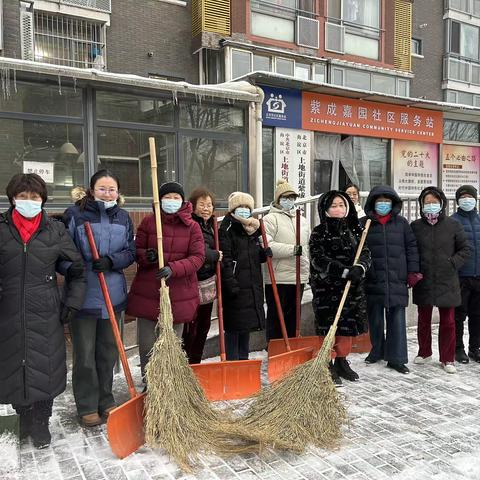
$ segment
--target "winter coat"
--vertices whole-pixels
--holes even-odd
[[[465,263],[459,270],[459,277],[480,277],[480,216],[476,208],[473,211],[467,212],[459,208],[451,217],[461,223],[464,229],[471,248],[472,248],[473,253]]]
[[[190,202],[185,202],[176,214],[166,214],[161,212],[164,261],[165,265],[170,267],[173,275],[167,280],[173,315],[174,324],[190,323],[195,317],[199,302],[197,271],[204,265],[205,255],[205,247],[204,240],[200,226],[192,218],[192,207]],[[152,263],[147,260],[146,255],[147,249],[157,249],[157,237],[155,217],[153,214],[144,218],[137,231],[136,240],[138,269],[130,290],[127,313],[135,317],[157,321],[159,314],[159,295],[160,281],[155,277],[159,267],[158,262]]]
[[[241,223],[228,213],[222,221],[219,232],[220,242],[220,249],[223,253],[222,268],[222,289],[224,296],[223,306],[225,331],[250,331],[263,329],[265,324],[263,280],[261,266],[266,260],[259,239],[260,233],[259,229],[250,236],[246,233]]]
[[[276,282],[279,284],[296,284],[296,258],[293,254],[294,247],[296,244],[296,210],[292,210],[287,212],[272,204],[269,213],[263,217],[266,232],[269,246],[273,253],[272,263],[274,269]],[[300,243],[302,246],[302,254],[300,261],[301,283],[307,283],[309,275],[309,267],[308,244],[310,233],[308,222],[305,217],[301,216],[300,233]],[[271,284],[270,276],[265,266],[263,270],[264,276],[264,280],[266,284]]]
[[[334,320],[347,280],[341,277],[346,267],[352,267],[362,232],[353,203],[345,193],[332,191],[323,195],[319,200],[318,209],[320,224],[315,227],[310,238],[310,281],[313,297],[313,308],[315,315],[318,335],[326,335]],[[360,282],[351,286],[337,329],[337,336],[356,336],[367,331],[367,313],[366,298],[363,279]],[[342,196],[348,204],[349,210],[346,218],[340,219],[326,217],[326,211],[331,197]],[[370,253],[366,245],[362,251],[358,262],[367,271],[371,264]]]
[[[417,240],[420,258],[420,271],[423,275],[423,279],[413,288],[413,302],[418,305],[430,305],[440,307],[454,307],[461,304],[461,297],[458,271],[472,253],[464,230],[461,224],[450,217],[445,216],[447,200],[443,192],[435,187],[426,187],[419,196],[420,208],[423,204],[423,199],[431,190],[442,197],[442,209],[436,224],[432,225],[428,223],[422,211],[420,219],[414,221],[411,226]]]
[[[409,298],[407,284],[407,274],[420,272],[419,257],[416,239],[408,222],[400,213],[402,206],[402,201],[394,189],[389,186],[378,186],[373,188],[368,197],[365,206],[366,217],[360,222],[364,226],[368,217],[372,220],[366,242],[371,253],[372,265],[366,275],[366,291],[369,302],[383,304],[386,308],[400,306],[407,307]],[[392,200],[391,218],[383,225],[378,221],[375,211],[375,201],[379,196],[384,196]]]
[[[203,235],[205,246],[205,259],[204,263],[197,273],[197,277],[199,281],[205,280],[215,275],[215,268],[220,256],[219,252],[215,248],[213,227],[213,223],[217,219],[212,216],[206,223],[203,218],[192,213],[192,217],[199,225]]]
[[[12,208],[9,211],[0,215],[0,283],[3,289],[0,296],[0,404],[30,405],[34,402],[52,399],[64,391],[66,386],[66,355],[63,325],[60,320],[62,303],[77,310],[82,307],[85,291],[85,276],[82,275],[65,283],[62,301],[57,284],[56,267],[61,262],[82,262],[81,256],[61,222],[48,218],[44,211],[39,228],[25,246],[12,220]]]
[[[80,201],[66,210],[64,214],[63,221],[81,254],[86,264],[87,278],[87,290],[82,310],[78,315],[87,315],[105,319],[109,318],[99,281],[97,273],[92,270],[92,255],[85,229],[84,222],[89,222],[91,226],[100,258],[106,256],[112,261],[112,269],[104,274],[114,310],[118,312],[125,310],[127,305],[127,284],[123,271],[135,261],[135,246],[133,238],[133,225],[128,213],[117,205],[106,210],[103,203],[88,198],[83,209]]]

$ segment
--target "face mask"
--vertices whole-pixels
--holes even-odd
[[[438,214],[441,210],[441,204],[439,203],[431,203],[429,204],[425,204],[423,207],[423,212],[426,214]]]
[[[15,208],[19,214],[26,218],[32,218],[36,216],[41,212],[42,208],[42,201],[24,200],[15,200]]]
[[[117,206],[117,200],[106,201],[96,198],[94,199],[98,202],[102,202],[104,205],[105,209],[108,209],[114,207],[116,204]]]
[[[181,207],[183,202],[182,200],[174,199],[162,199],[161,202],[161,207],[164,212],[168,214],[173,214],[178,212]]]
[[[471,211],[475,208],[476,208],[477,203],[476,199],[467,197],[465,198],[460,198],[458,203],[460,208],[465,211],[467,212]]]
[[[279,203],[279,204],[283,210],[288,211],[292,210],[294,207],[294,201],[293,199],[285,198],[280,198]]]
[[[388,201],[379,201],[375,203],[375,212],[380,215],[384,216],[391,212],[392,208],[392,203]]]
[[[250,209],[248,208],[243,207],[239,207],[235,209],[234,214],[235,216],[246,219],[250,218],[251,214]]]

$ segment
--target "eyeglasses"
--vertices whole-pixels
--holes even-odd
[[[117,189],[113,189],[99,188],[94,190],[102,194],[107,194],[112,195],[118,193],[118,191]]]
[[[197,205],[199,209],[212,209],[213,207],[213,205],[212,204],[208,204],[198,203]]]

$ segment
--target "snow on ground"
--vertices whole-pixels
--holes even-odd
[[[480,364],[458,365],[458,375],[447,375],[436,360],[429,365],[409,365],[412,372],[407,376],[387,369],[384,362],[368,366],[363,361],[365,354],[351,355],[352,367],[360,374],[360,381],[346,384],[341,390],[348,408],[351,420],[340,448],[331,452],[310,448],[303,455],[267,450],[262,455],[248,454],[224,460],[216,457],[203,458],[204,467],[193,476],[184,476],[163,452],[155,452],[145,447],[124,460],[116,459],[109,448],[104,425],[89,430],[78,425],[70,382],[67,391],[55,401],[51,427],[53,438],[52,447],[37,451],[29,442],[19,448],[21,464],[18,465],[17,447],[10,437],[0,437],[0,480],[50,480],[61,479],[80,480],[113,479],[117,480],[244,479],[323,480],[327,479],[374,480],[386,479],[405,480],[480,480]],[[122,373],[115,376],[115,391],[119,403],[127,399],[128,395]],[[416,353],[416,330],[409,330],[409,353],[412,360]],[[140,375],[137,356],[132,356],[130,360],[136,383],[140,387]],[[266,359],[266,352],[254,352],[251,357]],[[245,401],[238,401],[234,404],[240,412],[246,406]],[[0,406],[0,414],[12,413],[10,407]],[[266,361],[261,374],[266,380]]]

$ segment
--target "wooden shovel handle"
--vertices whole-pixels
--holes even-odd
[[[102,271],[97,274],[107,309],[112,329],[122,365],[128,386],[129,393],[132,399],[139,395],[138,394],[135,388],[133,380],[123,344],[117,322],[104,274]],[[85,221],[84,226],[93,259],[98,260],[99,256],[90,223]]]
[[[216,279],[217,301],[217,307],[218,323],[219,333],[220,355],[221,361],[226,361],[226,354],[225,345],[224,330],[223,307],[223,302],[221,282],[221,269],[220,260],[216,264]],[[218,225],[216,216],[214,214],[213,219],[214,242],[215,248],[218,252],[220,249],[219,242]]]
[[[284,317],[277,286],[274,273],[271,257],[267,257],[267,265],[272,286],[272,289],[276,305],[278,318],[279,318],[282,335],[287,351],[291,351],[291,349],[286,329]],[[260,229],[262,237],[263,243],[264,248],[268,248],[268,242],[263,221],[264,220],[260,219]]]
[[[301,306],[301,258],[298,254],[295,259],[296,263],[296,337],[300,337]],[[296,211],[296,242],[297,248],[301,246],[301,210],[298,208]]]

